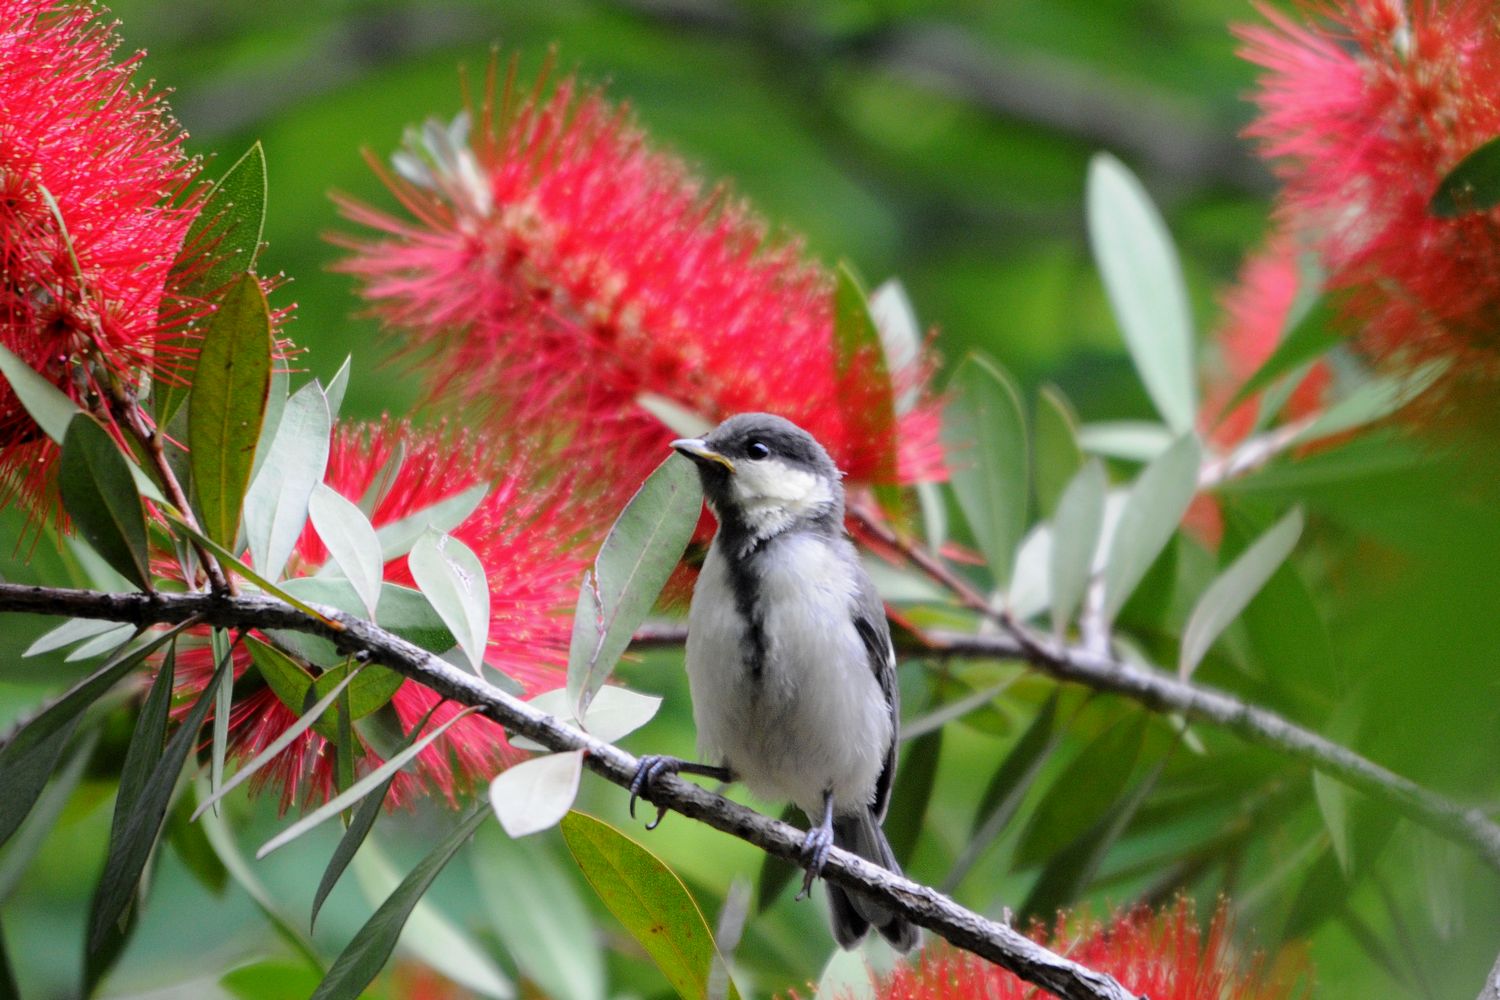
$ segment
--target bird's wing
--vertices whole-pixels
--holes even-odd
[[[859,590],[854,609],[854,624],[865,648],[870,666],[885,696],[891,719],[891,743],[886,749],[884,767],[878,779],[872,809],[877,818],[883,820],[888,804],[895,770],[899,717],[899,694],[897,682],[895,653],[883,602],[870,579],[861,572]]]

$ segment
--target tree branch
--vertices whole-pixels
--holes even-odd
[[[1479,994],[1476,1000],[1500,1000],[1500,957],[1497,957],[1496,962],[1488,974]]]
[[[1488,865],[1500,872],[1500,826],[1490,820],[1482,809],[1461,804],[1436,793],[1276,713],[1209,686],[1181,679],[1163,670],[1141,666],[1078,646],[1067,645],[1013,622],[1014,634],[977,635],[950,631],[927,631],[919,641],[908,640],[898,648],[907,654],[1019,660],[1056,679],[1127,697],[1153,710],[1179,713],[1188,718],[1214,723],[1249,741],[1314,767],[1360,791],[1393,806],[1414,823],[1474,850]],[[638,632],[636,645],[677,645],[685,641],[685,629],[657,626]]]
[[[0,610],[100,619],[137,624],[175,624],[197,615],[212,626],[293,630],[323,636],[343,651],[384,665],[454,701],[479,707],[483,714],[507,729],[557,751],[584,750],[587,767],[620,787],[629,787],[639,761],[613,745],[602,743],[374,625],[334,609],[319,609],[344,627],[340,632],[272,597],[213,594],[116,594],[0,583]],[[888,871],[840,848],[831,850],[822,875],[834,884],[872,897],[962,949],[970,951],[1067,1000],[1138,1000],[1114,979],[1054,953],[1010,927],[969,911],[938,891]],[[647,799],[749,842],[773,856],[800,863],[804,833],[672,775],[654,781]]]

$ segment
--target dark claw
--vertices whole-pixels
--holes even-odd
[[[675,759],[658,755],[647,755],[640,758],[637,769],[630,785],[630,796],[628,806],[629,815],[634,819],[637,799],[643,795],[649,795],[651,786],[655,779],[665,773],[671,773],[677,770]],[[658,805],[657,818],[647,825],[647,830],[654,830],[661,821],[667,809]]]
[[[829,827],[819,825],[808,830],[801,852],[802,860],[807,867],[801,889],[793,901],[798,901],[809,896],[814,880],[820,876],[833,843],[833,830]]]

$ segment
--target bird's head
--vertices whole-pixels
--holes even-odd
[[[809,433],[782,417],[763,413],[749,413],[732,416],[703,438],[685,438],[672,441],[672,447],[696,463],[707,501],[722,524],[741,531],[756,541],[796,528],[838,526],[843,518],[844,494],[840,474],[826,451]]]

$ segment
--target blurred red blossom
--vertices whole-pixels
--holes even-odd
[[[451,534],[471,548],[486,568],[491,598],[490,642],[485,660],[521,682],[533,694],[563,685],[576,589],[596,546],[599,522],[593,507],[574,502],[568,480],[547,481],[523,451],[501,459],[487,454],[478,439],[462,431],[414,429],[407,424],[388,421],[372,425],[342,425],[335,431],[326,478],[327,485],[358,503],[398,448],[405,450],[400,466],[374,508],[372,523],[378,528],[452,497],[489,478],[491,487],[475,511]],[[411,801],[423,788],[453,800],[519,756],[506,741],[502,728],[473,714],[456,723],[420,754],[414,767],[399,775],[389,797],[392,807]],[[283,808],[327,799],[334,792],[334,748],[310,729],[251,781],[254,787],[279,786]],[[261,752],[298,718],[268,687],[258,687],[236,700],[230,722],[232,755],[247,759]],[[426,732],[457,714],[462,708],[409,679],[399,686],[389,706],[405,733],[438,705]],[[177,687],[183,704],[205,685],[214,668],[209,650],[203,646],[179,653]],[[288,568],[288,576],[312,575],[326,559],[326,550],[313,528],[306,528]],[[385,564],[386,582],[413,586],[404,555]],[[367,773],[382,762],[376,750],[361,740],[357,773]],[[236,649],[236,679],[253,667],[243,647]]]
[[[638,402],[643,394],[655,395],[712,423],[749,409],[779,412],[815,434],[855,483],[932,479],[942,475],[937,406],[924,387],[932,362],[921,352],[893,372],[894,396],[906,404],[894,427],[873,402],[872,367],[861,362],[841,371],[834,337],[833,276],[804,258],[796,241],[769,236],[767,224],[722,187],[707,191],[680,160],[653,147],[630,113],[572,79],[518,91],[513,70],[502,88],[490,78],[471,139],[467,112],[451,128],[434,123],[411,133],[385,179],[408,215],[400,218],[349,200],[340,202],[346,217],[375,233],[340,241],[354,253],[341,267],[362,280],[364,295],[410,350],[427,361],[433,396],[481,406],[492,421],[546,427],[579,453],[607,451],[622,483],[633,485],[659,461],[672,432]]]
[[[1131,993],[1154,1000],[1283,1000],[1300,994],[1292,975],[1264,976],[1258,963],[1240,963],[1230,949],[1225,909],[1219,909],[1205,936],[1198,927],[1193,905],[1182,899],[1173,908],[1158,913],[1144,907],[1118,915],[1107,924],[1061,916],[1050,932],[1038,927],[1032,937],[1086,967],[1112,975]],[[937,942],[926,947],[914,965],[903,964],[876,981],[873,996],[880,1000],[1039,1000],[1056,995],[1029,983],[975,955]]]
[[[170,351],[169,340],[191,319],[196,308],[172,293],[171,269],[196,211],[196,163],[182,153],[183,135],[157,94],[133,84],[139,55],[112,63],[117,40],[94,6],[48,0],[0,0],[0,287],[0,341],[75,400],[104,392],[112,378],[133,390],[152,359]],[[0,381],[0,503],[20,496],[33,505],[45,490],[55,450],[21,407],[9,384]]]
[[[1264,68],[1256,98],[1261,116],[1249,127],[1284,183],[1280,208],[1283,226],[1318,251],[1328,272],[1328,288],[1339,294],[1344,319],[1361,351],[1390,365],[1405,366],[1437,358],[1451,359],[1448,374],[1462,380],[1488,380],[1500,375],[1500,208],[1440,219],[1428,207],[1441,180],[1466,154],[1500,133],[1500,24],[1490,0],[1339,0],[1304,5],[1302,21],[1263,6],[1268,25],[1240,28],[1244,57]]]

